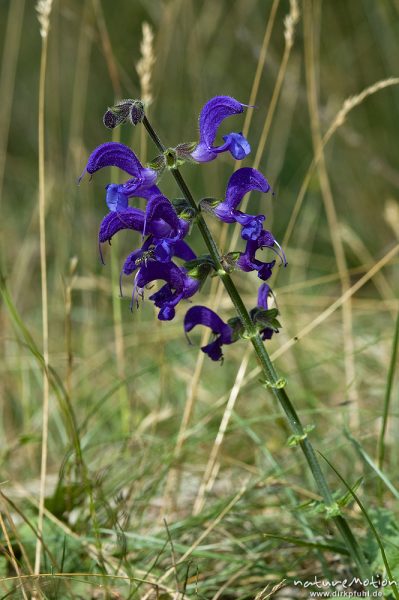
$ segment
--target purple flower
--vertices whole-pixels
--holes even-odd
[[[135,282],[135,289],[141,290],[138,293],[142,295],[145,287],[154,280],[163,280],[167,283],[155,293],[149,297],[160,310],[158,315],[158,319],[163,320],[172,320],[175,315],[175,307],[182,299],[186,299],[192,296],[198,291],[200,283],[199,281],[188,276],[184,268],[179,267],[172,262],[161,263],[153,261],[149,261],[139,269]]]
[[[123,274],[128,275],[132,274],[136,269],[140,267],[143,261],[143,257],[146,257],[146,261],[157,259],[155,252],[152,247],[154,246],[154,240],[152,236],[149,236],[140,249],[133,251],[126,259],[122,271]],[[175,241],[173,248],[173,256],[180,259],[187,261],[195,259],[196,255],[187,243],[182,240]]]
[[[152,254],[150,249],[152,241],[152,237],[150,235],[144,242],[140,248],[136,250],[129,254],[125,261],[123,268],[120,275],[120,281],[121,297],[122,295],[122,274],[130,275],[144,263],[145,264],[151,258]]]
[[[237,210],[237,207],[245,195],[250,191],[257,190],[265,193],[270,190],[270,185],[261,173],[254,169],[245,167],[238,170],[232,175],[227,185],[226,191],[225,200],[215,207],[213,211],[216,216],[226,223],[239,222],[242,226],[241,236],[244,240],[256,240],[259,236],[262,230],[262,224],[265,219],[264,215],[253,216]]]
[[[216,339],[212,342],[202,347],[201,350],[209,356],[212,360],[217,361],[223,357],[222,348],[222,344],[230,344],[234,342],[231,327],[227,324],[214,312],[208,308],[203,306],[194,306],[187,311],[184,321],[184,329],[186,333],[190,332],[196,325],[203,325],[209,327],[214,335],[217,335]]]
[[[257,303],[258,307],[264,310],[268,310],[268,296],[272,294],[271,288],[268,284],[264,283],[260,287],[258,291],[258,298]],[[266,340],[271,339],[272,335],[273,335],[274,331],[271,327],[267,327],[259,331],[262,338],[262,340]]]
[[[267,280],[271,276],[275,261],[267,262],[266,263],[256,259],[256,254],[257,250],[267,247],[275,251],[274,246],[276,242],[273,236],[270,232],[263,230],[256,240],[248,240],[246,246],[245,252],[241,254],[237,262],[237,266],[242,270],[248,272],[255,270],[258,271],[258,277],[263,280]]]
[[[251,149],[249,144],[245,137],[240,133],[231,133],[223,136],[225,143],[219,146],[214,146],[217,130],[224,119],[233,115],[242,113],[244,109],[245,105],[228,96],[216,96],[206,103],[202,109],[199,120],[199,126],[200,140],[194,151],[191,153],[191,157],[198,162],[208,162],[214,160],[218,154],[229,150],[233,157],[240,160],[249,154]]]
[[[140,209],[132,207],[128,207],[124,210],[117,211],[112,211],[106,215],[101,224],[99,232],[99,242],[103,243],[111,240],[114,235],[121,230],[129,229],[143,233],[145,223],[147,234],[151,234],[158,238],[166,237],[171,234],[171,229],[170,225],[161,219],[155,219],[146,222],[146,216],[144,211]]]
[[[80,181],[86,172],[92,175],[99,170],[105,167],[111,166],[115,166],[131,175],[133,177],[123,184],[109,184],[107,187],[107,194],[106,199],[108,207],[112,211],[125,210],[128,206],[128,198],[132,196],[137,196],[148,198],[160,192],[155,185],[157,174],[153,169],[143,167],[137,157],[131,149],[123,144],[114,142],[108,142],[99,146],[91,153],[86,166],[79,180]]]
[[[118,211],[123,210],[128,207],[129,202],[129,198],[133,196],[146,199],[147,200],[162,195],[159,189],[156,185],[151,185],[147,187],[146,181],[134,189],[134,185],[131,180],[123,184],[108,184],[106,187],[106,202],[110,211]]]
[[[174,247],[178,241],[184,238],[187,234],[189,230],[189,222],[178,217],[175,209],[169,200],[164,196],[150,198],[146,208],[146,221],[144,226],[143,235],[146,234],[152,223],[162,221],[171,227],[168,234],[158,235],[154,234],[155,255],[156,259],[162,262],[168,262],[173,257],[174,251]]]
[[[185,237],[189,229],[189,222],[179,218],[173,206],[165,196],[161,195],[156,195],[149,199],[145,212],[139,209],[131,207],[116,211],[112,211],[104,218],[100,227],[99,236],[99,242],[103,243],[110,240],[117,232],[123,229],[131,229],[140,232],[143,236],[151,233],[154,247],[154,255],[156,259],[162,262],[169,262],[175,253],[175,247],[178,242]],[[191,260],[194,256],[190,256],[187,260]]]

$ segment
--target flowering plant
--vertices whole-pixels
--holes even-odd
[[[193,297],[211,273],[219,277],[230,297],[237,314],[226,322],[210,308],[200,305],[191,306],[184,316],[184,328],[186,335],[199,325],[207,326],[216,337],[200,349],[215,361],[223,359],[223,347],[244,339],[250,340],[258,359],[262,372],[261,382],[277,399],[286,416],[292,431],[288,444],[302,450],[322,498],[321,506],[325,511],[326,516],[334,521],[346,544],[349,554],[357,565],[361,576],[367,577],[369,569],[362,551],[330,490],[308,435],[313,426],[304,427],[286,391],[286,381],[277,374],[264,343],[280,330],[278,308],[269,308],[269,298],[273,295],[268,283],[277,259],[262,261],[256,253],[264,249],[276,255],[282,265],[287,266],[285,254],[271,232],[264,228],[265,215],[247,214],[238,208],[245,195],[253,191],[268,193],[270,184],[258,170],[248,167],[240,168],[234,172],[227,183],[224,200],[204,199],[197,204],[178,168],[186,162],[203,163],[215,160],[222,152],[229,152],[237,160],[244,159],[251,151],[249,143],[242,133],[233,132],[223,136],[224,143],[219,145],[215,142],[220,124],[228,117],[242,113],[247,106],[227,96],[216,96],[207,102],[202,109],[199,120],[199,141],[180,144],[173,148],[165,148],[145,114],[144,105],[140,100],[124,100],[107,110],[103,119],[104,125],[111,129],[123,123],[143,124],[161,154],[148,165],[143,166],[132,150],[123,144],[110,142],[101,145],[92,152],[83,173],[93,174],[104,167],[113,166],[125,171],[131,178],[121,184],[106,185],[106,202],[110,211],[102,221],[99,232],[99,244],[110,241],[117,232],[123,229],[130,229],[142,233],[142,247],[135,249],[126,259],[120,276],[135,274],[131,307],[138,303],[148,285],[157,280],[165,283],[149,298],[159,310],[158,319],[168,321],[172,320],[180,303]],[[204,214],[209,214],[225,223],[235,223],[241,227],[241,237],[245,244],[245,249],[222,255],[207,226]],[[233,270],[256,271],[261,282],[255,308],[247,309],[231,277]],[[183,200],[170,200],[162,193],[157,184],[162,173],[167,170],[171,172],[184,196]],[[193,226],[198,227],[209,253],[198,257],[186,240]],[[128,205],[131,198],[144,198],[147,203],[144,210]]]

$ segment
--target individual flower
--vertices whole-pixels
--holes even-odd
[[[265,281],[271,276],[273,268],[275,264],[275,260],[268,262],[263,262],[255,258],[257,250],[262,249],[266,247],[272,250],[278,254],[284,264],[286,264],[285,255],[281,256],[275,249],[274,247],[277,243],[272,234],[267,231],[263,230],[256,240],[248,240],[246,244],[246,248],[244,253],[240,253],[240,256],[237,261],[237,266],[242,270],[248,272],[256,270],[259,278]]]
[[[152,223],[161,221],[169,225],[169,232],[160,236],[154,234],[155,258],[162,262],[166,262],[170,260],[174,253],[174,248],[177,242],[185,237],[189,230],[189,222],[178,217],[175,209],[169,200],[164,196],[155,196],[148,201],[146,209],[146,220],[144,225],[143,236],[148,232],[147,227],[151,228]]]
[[[163,320],[172,320],[175,315],[175,306],[183,299],[191,298],[198,290],[200,285],[200,281],[188,276],[184,268],[178,266],[171,261],[163,263],[149,260],[139,270],[136,276],[133,297],[137,294],[143,296],[145,287],[152,282],[158,280],[162,280],[166,282],[158,291],[149,297],[160,310],[158,315],[158,319]]]
[[[194,306],[189,309],[186,314],[184,320],[184,329],[186,334],[198,325],[203,325],[210,328],[216,337],[213,341],[200,349],[209,356],[212,360],[217,361],[223,357],[222,348],[223,344],[232,344],[235,340],[231,327],[226,323],[212,310],[204,306]]]
[[[265,219],[264,215],[253,216],[242,212],[236,209],[243,198],[248,192],[256,190],[266,193],[270,190],[270,185],[263,175],[255,169],[246,167],[236,170],[229,180],[226,190],[225,200],[216,206],[212,211],[218,218],[227,223],[237,222],[242,225],[241,235],[244,240],[256,240],[259,236],[262,230],[262,224]]]
[[[195,149],[191,154],[191,158],[198,162],[208,162],[213,160],[222,152],[229,151],[235,159],[241,160],[250,153],[251,148],[246,138],[240,133],[230,133],[222,137],[226,143],[219,146],[214,146],[217,130],[224,119],[233,115],[242,113],[244,109],[245,105],[228,96],[216,96],[207,102],[202,109],[199,118],[199,129],[200,139],[198,144]]]
[[[153,236],[149,236],[144,242],[140,249],[133,251],[126,259],[122,271],[123,274],[128,275],[132,274],[137,269],[145,262],[149,260],[156,260],[156,254],[154,248],[154,240]],[[174,257],[187,261],[195,259],[196,255],[187,243],[182,240],[178,240],[174,245],[173,252]]]
[[[173,206],[167,198],[160,193],[151,197],[148,201],[146,211],[132,207],[128,207],[117,211],[111,211],[103,220],[100,227],[99,236],[99,243],[110,242],[113,236],[119,231],[123,229],[131,229],[140,232],[143,236],[151,234],[154,248],[154,257],[162,262],[167,262],[173,257],[176,244],[185,237],[189,230],[189,221],[179,218]]]
[[[258,291],[258,295],[257,304],[258,308],[262,309],[266,311],[269,310],[268,301],[268,297],[273,294],[269,285],[264,282],[260,287]],[[266,327],[259,331],[262,338],[262,340],[266,340],[270,339],[275,331],[272,327]]]
[[[136,155],[130,148],[123,144],[115,142],[108,142],[99,146],[91,153],[86,166],[79,180],[80,181],[86,172],[92,175],[99,170],[105,167],[114,166],[128,173],[132,178],[122,184],[109,184],[106,188],[107,191],[106,200],[108,206],[111,211],[125,210],[128,206],[128,197],[137,196],[148,198],[160,192],[155,185],[157,174],[153,169],[143,167]]]

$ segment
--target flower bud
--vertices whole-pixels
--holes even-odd
[[[134,100],[131,107],[130,114],[130,119],[133,125],[136,125],[142,121],[145,115],[144,106],[143,102],[139,100]]]
[[[142,121],[144,117],[144,103],[140,100],[125,99],[113,106],[108,108],[103,118],[103,123],[107,128],[112,129],[119,125],[128,121],[135,125]]]

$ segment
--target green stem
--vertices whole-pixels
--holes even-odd
[[[277,387],[280,380],[262,340],[252,321],[237,289],[229,274],[225,271],[221,263],[219,251],[211,233],[190,191],[181,174],[177,168],[172,168],[171,172],[182,192],[197,216],[197,223],[203,238],[213,260],[215,268],[236,309],[237,313],[254,348],[266,380],[270,385],[273,393],[286,415],[294,435],[298,438],[300,446],[309,466],[319,491],[324,501],[326,508],[332,512],[336,509],[336,505],[313,448],[308,438],[298,415],[287,394],[285,389]],[[369,569],[362,551],[343,515],[332,515],[332,518],[341,534],[350,553],[357,565],[362,579],[368,579]],[[146,117],[144,117],[143,124],[159,150],[163,153],[166,149]]]

